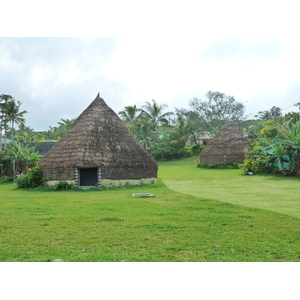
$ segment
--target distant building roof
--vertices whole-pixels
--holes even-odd
[[[22,143],[23,147],[24,146],[28,145],[30,147],[34,147],[35,149],[39,154],[40,155],[44,155],[57,143],[54,141],[46,141],[44,142],[38,142],[26,143]]]

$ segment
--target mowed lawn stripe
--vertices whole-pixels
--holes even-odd
[[[259,208],[286,214],[300,218],[300,177],[289,177],[270,175],[261,175],[247,176],[242,174],[241,170],[209,169],[197,168],[195,158],[189,158],[179,162],[161,162],[159,169],[159,176],[170,189],[187,194],[202,198],[207,198],[245,206]]]

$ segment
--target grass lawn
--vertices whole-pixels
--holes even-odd
[[[205,169],[196,167],[196,157],[186,159],[172,162],[160,162],[159,175],[170,189],[183,193],[203,198],[216,200],[251,207],[266,209],[272,211],[286,214],[300,218],[300,177],[290,177],[267,175],[244,176],[240,170],[227,170]]]
[[[57,260],[68,261],[136,261],[255,261],[300,261],[300,219],[295,217],[255,208],[251,208],[224,202],[212,200],[213,196],[200,198],[192,195],[179,193],[162,184],[144,187],[94,191],[79,191],[47,192],[15,189],[14,185],[1,183],[0,191],[0,261],[53,261]],[[131,193],[153,193],[155,198],[134,198]],[[184,165],[183,161],[176,163],[170,162],[170,175],[175,176],[172,167]],[[161,176],[166,173],[167,163],[161,165]],[[195,168],[199,173],[203,171]],[[187,170],[192,169],[187,165]]]

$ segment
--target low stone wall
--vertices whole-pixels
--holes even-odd
[[[156,178],[145,178],[147,179],[127,180],[118,180],[102,179],[102,186],[109,187],[115,187],[127,185],[148,185],[156,183]]]
[[[156,183],[157,178],[144,178],[146,179],[132,180],[116,180],[106,179],[102,179],[102,185],[100,186],[109,187],[117,187],[127,185],[137,186],[140,185],[148,185]],[[46,181],[46,184],[51,186],[54,185],[60,181]],[[75,180],[64,180],[70,184],[72,184],[76,185],[76,184]],[[82,187],[85,188],[87,187]]]
[[[52,186],[61,181],[46,181],[46,184],[50,186]],[[76,184],[75,180],[61,180],[67,182],[69,184],[71,184],[76,185]]]

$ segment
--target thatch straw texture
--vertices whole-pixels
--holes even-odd
[[[210,164],[233,163],[242,163],[245,157],[245,149],[251,150],[253,148],[249,142],[239,130],[238,126],[232,121],[228,121],[219,131],[215,137],[210,141],[200,154],[200,162]]]
[[[157,178],[157,162],[149,155],[145,149],[141,147],[114,111],[106,105],[105,101],[98,95],[96,98],[82,114],[78,118],[70,129],[42,159],[39,164],[47,181],[75,180],[75,169],[100,168],[102,179],[120,180],[124,180],[148,178]]]

